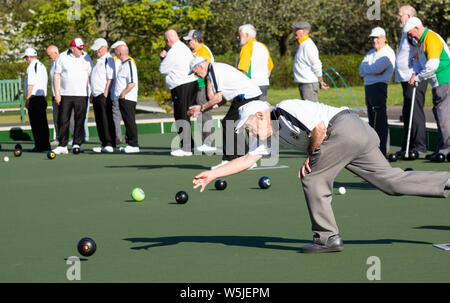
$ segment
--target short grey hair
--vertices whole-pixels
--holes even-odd
[[[239,27],[239,32],[244,34],[248,34],[251,38],[256,38],[256,30],[254,26],[250,24],[245,24]]]

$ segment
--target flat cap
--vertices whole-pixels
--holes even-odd
[[[299,21],[295,23],[291,26],[294,29],[307,29],[305,30],[310,31],[311,27],[311,26],[308,22],[304,21]]]

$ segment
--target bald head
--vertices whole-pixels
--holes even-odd
[[[398,11],[397,19],[401,27],[403,27],[408,19],[416,16],[416,11],[413,7],[409,5],[405,5],[405,6],[400,7]]]
[[[59,51],[57,47],[54,45],[49,45],[46,51],[48,57],[51,61],[55,61],[59,55]]]
[[[416,16],[416,11],[413,7],[409,5],[405,5],[405,6],[400,7],[399,12],[401,12],[401,13],[410,15],[410,17],[412,17]]]
[[[165,32],[164,37],[166,44],[167,47],[170,48],[178,41],[179,41],[179,39],[178,35],[176,31],[171,29]]]
[[[117,56],[122,62],[129,58],[129,50],[127,45],[119,45],[119,46],[115,48],[115,52]]]

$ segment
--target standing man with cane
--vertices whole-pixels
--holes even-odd
[[[396,56],[395,73],[395,81],[401,84],[403,92],[403,106],[402,110],[404,137],[401,149],[396,155],[408,158],[408,153],[411,149],[416,151],[421,155],[425,155],[427,150],[426,143],[426,122],[424,110],[425,98],[427,87],[427,81],[422,81],[415,91],[415,99],[411,98],[413,94],[413,87],[408,82],[411,78],[414,72],[413,67],[415,61],[418,53],[417,40],[408,38],[407,33],[402,33],[398,51]],[[399,8],[397,18],[399,25],[403,28],[408,20],[416,15],[416,10],[408,4]],[[406,133],[408,133],[409,139],[407,139]],[[407,145],[410,147],[406,150]],[[411,119],[410,114],[413,115]]]
[[[423,25],[420,19],[413,17],[408,20],[403,28],[403,32],[408,34],[408,37],[416,39],[419,43],[419,59],[415,61],[414,67],[415,71],[409,82],[412,86],[419,82],[428,81],[432,87],[433,113],[437,123],[439,141],[434,153],[425,157],[433,162],[441,162],[445,160],[445,156],[450,154],[450,121],[448,117],[450,116],[450,51],[445,41],[436,33]]]

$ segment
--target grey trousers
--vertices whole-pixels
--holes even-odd
[[[438,128],[438,136],[439,142],[436,151],[442,153],[446,156],[450,151],[450,106],[450,82],[439,86],[432,89],[433,108],[433,112]]]
[[[267,86],[259,86],[260,89],[262,93],[262,95],[260,96],[260,100],[265,101],[267,101],[267,94],[269,86],[270,85],[265,85]]]
[[[318,149],[313,153],[310,159],[311,172],[302,179],[302,183],[312,225],[312,231],[318,235],[323,245],[329,237],[339,233],[338,228],[331,205],[334,179],[341,170],[345,168],[357,175],[388,195],[408,195],[434,197],[447,197],[448,193],[445,189],[445,183],[450,177],[450,172],[404,171],[400,168],[392,168],[379,149],[379,137],[372,127],[353,113],[342,113],[330,121],[325,139]]]
[[[300,94],[302,100],[307,100],[316,102],[320,101],[318,99],[319,83],[317,82],[315,83],[298,83],[298,86]]]
[[[119,104],[118,100],[113,100],[112,103],[112,109],[114,125],[115,129],[116,139],[120,139],[124,138],[122,136],[121,124],[122,118],[119,106]]]
[[[201,134],[203,144],[213,147],[214,145],[214,139],[213,124],[211,111],[208,111],[201,114],[197,117],[197,124]],[[197,105],[204,105],[208,101],[206,95],[206,87],[200,87],[197,94],[197,100],[196,98]]]

